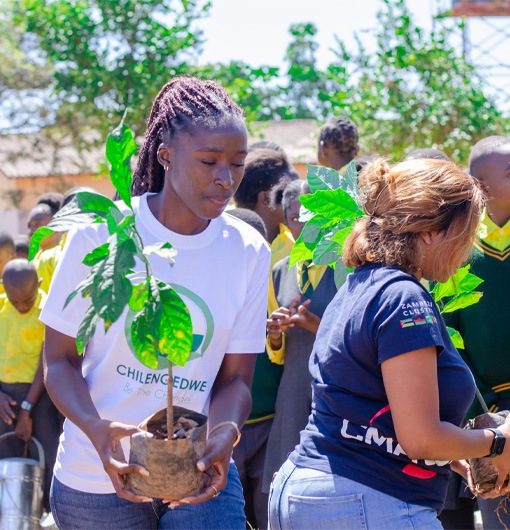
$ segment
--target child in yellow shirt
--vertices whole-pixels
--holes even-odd
[[[44,303],[46,294],[39,289],[39,281],[35,267],[25,259],[15,259],[8,262],[3,269],[2,278],[5,294],[0,297],[0,434],[14,431],[19,440],[9,438],[0,443],[0,458],[22,455],[23,443],[29,441],[32,435],[40,441],[44,448],[46,461],[45,498],[47,502],[61,426],[59,415],[44,388],[42,366],[40,361],[44,337],[44,324],[39,321],[39,315]],[[46,508],[50,507],[46,501]]]

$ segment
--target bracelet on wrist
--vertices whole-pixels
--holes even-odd
[[[236,439],[232,447],[236,447],[239,442],[241,438],[241,433],[238,426],[236,422],[232,421],[223,421],[225,422],[221,422],[213,427],[209,432],[208,437],[210,437],[212,433],[219,429],[220,428],[226,426],[230,426],[234,428],[236,432]]]

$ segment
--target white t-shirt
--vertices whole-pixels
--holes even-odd
[[[267,286],[270,258],[269,247],[257,231],[245,223],[225,213],[212,221],[202,233],[190,236],[174,233],[158,222],[148,207],[146,195],[133,199],[133,207],[137,217],[136,225],[145,245],[168,241],[178,252],[173,268],[165,258],[154,255],[149,256],[155,277],[170,283],[185,302],[190,312],[193,326],[193,346],[189,361],[184,367],[173,366],[173,404],[207,414],[209,395],[225,353],[258,353],[264,351],[266,322]],[[125,312],[110,328],[106,335],[100,323],[84,355],[82,371],[93,401],[101,418],[136,425],[152,414],[166,407],[168,362],[162,356],[157,370],[150,369],[137,360],[124,329],[130,330],[132,314],[127,307]],[[47,301],[40,318],[47,326],[75,338],[83,315],[90,301],[78,295],[63,309],[66,298],[91,269],[81,263],[87,253],[106,241],[109,234],[104,224],[92,224],[70,233],[52,282]],[[59,481],[71,488],[91,493],[113,493],[114,489],[90,440],[75,424],[66,419],[57,455],[55,474]],[[129,454],[129,440],[127,436],[121,441],[127,459]],[[146,269],[137,261],[136,272]]]

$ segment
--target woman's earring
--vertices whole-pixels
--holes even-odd
[[[169,171],[170,169],[170,167],[168,166],[163,166],[165,171]]]

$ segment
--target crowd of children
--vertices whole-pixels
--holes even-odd
[[[251,392],[252,408],[233,453],[244,493],[246,518],[252,527],[261,529],[268,528],[268,508],[270,486],[274,476],[300,441],[300,433],[307,425],[312,405],[311,376],[308,363],[323,314],[337,292],[333,269],[304,260],[289,268],[289,254],[304,225],[299,216],[299,196],[310,192],[307,182],[301,179],[280,147],[271,142],[261,142],[250,146],[244,165],[244,176],[234,196],[235,206],[228,212],[257,229],[271,247],[271,269],[267,307],[267,332],[266,351],[257,357]],[[46,224],[81,189],[73,188],[64,196],[54,193],[43,194],[29,214],[27,234],[12,235],[4,231],[0,233],[0,434],[13,431],[17,437],[0,444],[0,459],[24,452],[24,445],[34,436],[43,444],[46,457],[45,508],[49,510],[48,495],[63,417],[56,409],[44,388],[41,357],[44,339],[44,324],[38,319],[66,241],[66,234],[55,233],[43,239],[33,263],[27,260],[29,239],[37,228]],[[507,266],[510,261],[510,137],[487,137],[472,147],[468,173],[480,182],[487,199],[469,261],[473,272],[482,278],[484,296],[478,304],[446,315],[446,323],[461,332],[466,346],[460,351],[491,411],[510,409],[510,364],[506,358],[510,334],[506,311],[506,298],[510,287]],[[328,120],[318,133],[318,164],[343,172],[347,164],[355,159],[358,172],[371,158],[361,156],[356,125],[346,117]],[[441,520],[445,528],[474,528],[473,511],[475,502],[465,482],[450,480],[448,499]],[[478,497],[485,530],[510,526],[510,506],[505,499]],[[435,159],[449,160],[441,151],[426,148],[409,153],[406,160]],[[467,420],[481,411],[475,402],[466,416]]]

